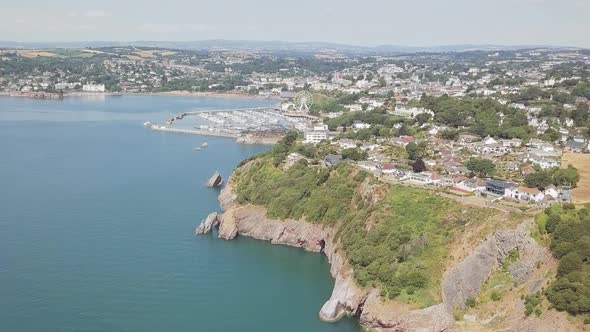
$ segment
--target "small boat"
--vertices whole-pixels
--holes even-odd
[[[196,147],[191,150],[195,151],[201,150],[201,147]]]
[[[208,147],[208,143],[206,142],[205,142],[201,144],[201,147],[204,148]]]

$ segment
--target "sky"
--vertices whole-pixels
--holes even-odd
[[[189,41],[211,39],[303,41],[317,41],[369,46],[383,45],[426,46],[473,44],[576,46],[590,48],[590,0],[297,0],[291,1],[269,0],[78,0],[0,0],[0,40],[33,42],[62,41]]]

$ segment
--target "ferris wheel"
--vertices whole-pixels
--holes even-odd
[[[307,91],[303,90],[303,91],[298,92],[293,99],[293,102],[296,110],[301,113],[308,113],[313,103],[313,97],[311,93]]]

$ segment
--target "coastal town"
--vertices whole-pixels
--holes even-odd
[[[227,112],[194,113],[203,121],[192,123],[182,114],[158,123],[146,123],[151,129],[235,137],[258,135],[271,137],[263,142],[275,142],[289,130],[299,130],[303,144],[320,147],[326,153],[320,158],[327,164],[350,162],[384,180],[434,188],[460,196],[481,196],[487,203],[501,200],[513,208],[543,207],[556,202],[572,202],[572,192],[581,178],[577,167],[590,164],[586,154],[589,150],[590,52],[578,49],[536,49],[512,51],[483,51],[378,55],[359,55],[331,52],[295,55],[267,52],[226,50],[204,51],[126,47],[109,47],[72,50],[0,50],[0,89],[5,94],[37,98],[62,98],[67,95],[144,93],[217,94],[271,98],[277,101],[276,108]],[[293,153],[287,157],[294,160],[306,158],[305,154]],[[581,193],[580,201],[589,199]]]
[[[158,3],[134,0],[118,1],[6,1],[0,12],[0,184],[0,252],[0,331],[78,331],[337,332],[590,332],[590,10],[590,0],[406,1],[169,1]]]

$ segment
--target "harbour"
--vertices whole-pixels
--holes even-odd
[[[248,108],[213,110],[203,110],[179,113],[162,123],[146,121],[144,127],[155,131],[186,134],[234,138],[241,143],[273,144],[281,138],[288,130],[293,129],[303,130],[311,125],[312,120],[316,118],[312,116],[304,116],[290,114],[273,107],[255,107]]]

